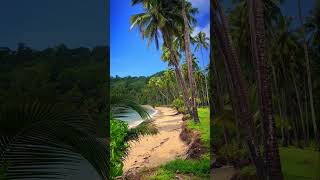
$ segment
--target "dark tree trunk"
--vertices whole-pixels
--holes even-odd
[[[183,77],[182,72],[179,65],[179,60],[178,60],[174,50],[172,46],[172,40],[170,35],[166,29],[161,29],[161,31],[163,34],[164,43],[169,50],[170,52],[170,58],[171,62],[175,68],[175,71],[177,79],[179,82],[183,95],[184,102],[188,112],[192,117],[193,115],[193,114],[191,110],[191,104],[188,97],[188,93],[185,81]]]
[[[235,108],[240,108],[238,109],[240,124],[245,136],[247,145],[253,162],[257,170],[257,174],[259,178],[264,179],[264,165],[260,155],[259,149],[255,142],[254,136],[253,117],[251,110],[250,112],[248,97],[248,92],[247,83],[242,75],[239,60],[234,47],[233,48],[233,44],[228,25],[228,21],[222,10],[220,6],[219,1],[216,0],[212,2],[218,7],[218,11],[220,15],[221,19],[222,25],[219,26],[218,17],[214,16],[212,30],[213,28],[214,35],[217,39],[218,43],[221,47],[226,58],[226,67],[229,70],[230,76],[236,99],[233,100],[237,104]],[[211,11],[211,13],[216,13],[216,11]],[[219,32],[219,28],[222,30]]]
[[[260,99],[260,109],[262,120],[264,136],[264,141],[265,161],[266,179],[279,180],[283,179],[280,159],[278,146],[276,133],[275,122],[273,111],[272,102],[272,97],[270,75],[270,70],[267,64],[265,56],[265,35],[264,12],[264,2],[261,0],[252,1],[254,0],[248,0],[249,16],[250,31],[251,43],[251,47],[252,57],[255,63],[257,77],[258,91]]]

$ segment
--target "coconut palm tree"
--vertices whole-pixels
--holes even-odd
[[[231,86],[234,91],[233,91],[235,99],[233,99],[234,107],[239,117],[240,123],[239,123],[244,131],[246,142],[250,152],[251,158],[257,170],[257,174],[259,178],[264,178],[264,164],[260,154],[260,152],[254,138],[254,134],[253,119],[252,113],[249,106],[248,88],[247,83],[244,78],[240,66],[239,59],[233,44],[232,38],[230,32],[229,23],[227,18],[224,14],[220,5],[220,1],[214,0],[212,3],[215,10],[210,12],[213,13],[213,24],[212,28],[215,39],[216,38],[218,49],[223,57],[227,71],[229,74]]]
[[[188,92],[185,81],[184,81],[179,63],[180,59],[175,49],[174,44],[175,37],[179,32],[179,27],[183,25],[181,17],[176,13],[177,1],[168,1],[146,0],[133,0],[131,5],[143,4],[144,12],[131,16],[130,22],[131,24],[131,29],[138,26],[144,40],[147,37],[149,46],[154,39],[157,48],[159,48],[159,38],[161,38],[160,31],[164,42],[164,46],[168,49],[168,54],[171,64],[175,67],[176,75],[181,87],[185,104],[187,108],[189,113],[193,116],[191,109],[191,104],[188,97]]]
[[[314,100],[313,89],[311,73],[310,64],[309,54],[308,49],[306,37],[305,33],[305,29],[304,22],[302,17],[301,6],[301,0],[298,0],[298,11],[299,19],[301,27],[302,34],[303,38],[303,45],[305,57],[305,62],[306,60],[305,66],[307,74],[308,85],[309,99],[310,106],[311,110],[311,117],[313,125],[314,135],[316,140],[317,146],[317,147],[320,151],[320,138],[318,130],[318,126],[316,121],[316,117],[314,104]]]
[[[193,76],[192,59],[192,57],[190,49],[190,28],[189,26],[190,24],[186,14],[187,12],[186,8],[186,4],[185,0],[182,0],[182,14],[184,25],[184,31],[185,47],[185,53],[188,70],[188,76],[191,94],[191,98],[192,110],[193,116],[195,123],[198,123],[199,121],[198,113],[197,109],[197,105],[195,93],[195,84]]]
[[[209,45],[208,41],[210,40],[207,36],[206,38],[206,33],[200,31],[194,38],[194,42],[196,43],[195,50],[195,51],[199,51],[201,52],[203,67],[203,72],[205,79],[206,93],[207,99],[207,103],[209,106],[209,93],[208,89],[207,76],[205,72],[205,68],[203,56],[203,48],[207,50],[208,50],[209,46]]]
[[[269,74],[270,70],[266,60],[265,51],[265,29],[264,6],[265,6],[264,1],[260,0],[253,1],[251,0],[247,0],[249,15],[251,53],[252,53],[253,62],[255,63],[256,72],[257,76],[258,92],[260,99],[260,109],[264,134],[264,144],[266,179],[283,179],[278,146],[276,132],[275,121],[273,112],[271,83],[270,81]]]

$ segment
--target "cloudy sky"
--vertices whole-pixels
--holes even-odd
[[[137,28],[130,31],[130,16],[142,12],[142,7],[131,7],[131,0],[110,0],[110,37],[111,57],[110,61],[111,69],[111,75],[125,76],[148,76],[160,71],[167,69],[167,64],[161,61],[161,51],[156,49],[154,44],[149,47],[148,49],[146,40],[142,40]],[[199,23],[193,32],[205,31],[209,36],[210,12],[210,0],[191,0],[193,6],[199,9],[199,13],[196,17]],[[207,65],[209,61],[209,52],[204,50],[204,61]],[[202,68],[202,59],[199,51],[195,54],[201,59],[198,59]],[[194,49],[192,46],[191,48],[192,52]]]

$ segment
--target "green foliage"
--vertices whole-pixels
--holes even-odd
[[[236,143],[230,143],[232,144],[224,145],[219,148],[218,156],[221,157],[227,158],[229,162],[234,161],[235,161],[243,159],[247,159],[249,157],[249,153],[247,149],[239,148],[239,145]]]
[[[86,48],[69,48],[64,45],[60,45],[52,48],[48,48],[40,51],[32,49],[23,44],[19,44],[17,51],[10,50],[4,51],[0,51],[0,102],[15,102],[18,104],[25,99],[38,100],[44,103],[53,104],[60,104],[65,108],[89,114],[91,118],[97,122],[97,133],[104,137],[106,136],[105,130],[107,125],[98,124],[99,121],[107,115],[101,116],[105,114],[107,86],[107,81],[105,72],[106,66],[105,60],[109,57],[108,51],[108,47],[96,47],[92,49]],[[100,129],[102,125],[104,130]]]
[[[110,172],[111,176],[114,177],[122,175],[123,163],[124,158],[127,154],[127,149],[129,146],[126,140],[128,132],[128,124],[122,121],[114,119],[110,120],[110,152],[111,152],[110,159],[110,167],[111,165]]]
[[[320,154],[319,152],[307,149],[301,150],[303,149],[289,148],[280,148],[280,155],[283,173],[286,180],[287,179],[294,180],[307,179],[311,180],[312,179],[316,179],[320,177],[319,171],[320,161]]]
[[[192,129],[199,131],[201,136],[201,140],[204,144],[204,146],[209,147],[210,145],[210,112],[209,108],[198,108],[198,112],[200,120],[200,123],[196,124],[192,121],[188,121],[187,126]]]
[[[110,85],[111,95],[114,93],[115,93],[123,95],[130,95],[130,98],[134,101],[140,104],[146,104],[147,100],[144,94],[143,95],[143,91],[147,84],[149,78],[147,77],[142,76],[138,77],[130,77],[132,76],[125,77],[121,77],[115,76],[117,77],[111,77],[110,81]]]
[[[256,168],[252,165],[248,165],[250,166],[246,166],[242,168],[241,168],[240,172],[237,174],[237,178],[239,179],[254,180],[258,180],[258,178],[256,174]]]
[[[127,138],[127,140],[137,140],[140,136],[147,135],[154,135],[158,133],[158,129],[156,127],[152,122],[151,120],[145,120],[136,127],[129,130]]]
[[[185,112],[183,110],[185,109],[184,104],[184,100],[183,102],[182,98],[179,97],[179,98],[174,99],[172,103],[172,106],[179,112]]]
[[[151,178],[152,179],[160,179],[167,180],[172,179],[174,178],[176,173],[187,174],[191,174],[194,176],[199,177],[202,179],[209,179],[210,175],[210,159],[208,154],[202,157],[198,160],[193,160],[177,159],[173,161],[171,161],[166,164],[161,166]]]
[[[150,176],[150,179],[153,180],[167,180],[174,179],[175,177],[175,172],[172,172],[172,171],[160,168],[160,169],[156,171],[154,175]]]

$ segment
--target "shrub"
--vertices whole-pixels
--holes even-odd
[[[185,108],[184,105],[184,101],[180,98],[175,98],[177,99],[173,100],[172,105],[178,112],[182,112],[181,111],[183,112]]]
[[[126,155],[127,151],[127,149],[129,146],[126,140],[128,132],[128,124],[122,121],[118,120],[113,120],[113,118],[110,122],[110,149],[111,153],[110,160],[110,167],[111,165],[110,172],[111,176],[114,177],[122,175],[123,171],[123,159]]]

